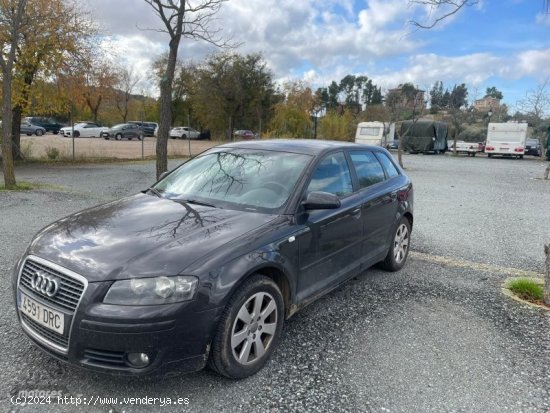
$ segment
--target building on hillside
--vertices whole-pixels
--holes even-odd
[[[485,97],[474,101],[474,107],[477,111],[482,112],[488,112],[490,109],[491,111],[498,110],[500,107],[500,99],[488,96]]]
[[[424,110],[426,107],[426,103],[424,98],[425,92],[424,90],[421,90],[415,87],[415,94],[406,94],[403,90],[404,85],[400,84],[397,88],[391,89],[388,90],[388,94],[396,94],[401,97],[400,106],[407,109],[413,110]]]

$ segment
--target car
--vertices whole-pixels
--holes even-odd
[[[40,126],[32,125],[32,124],[28,122],[22,121],[20,127],[20,133],[23,134],[30,136],[34,134],[37,136],[41,136],[45,134],[46,133],[46,129]]]
[[[413,184],[385,148],[350,143],[296,139],[244,141],[211,148],[162,176],[156,183],[142,192],[73,214],[45,227],[36,235],[14,268],[12,280],[17,316],[24,332],[40,348],[57,359],[98,372],[138,375],[171,370],[196,371],[208,366],[222,375],[236,379],[252,375],[263,367],[279,343],[284,322],[300,309],[376,263],[388,271],[398,271],[406,264],[413,224]]]
[[[538,139],[534,139],[530,138],[532,139],[526,139],[525,146],[525,150],[524,154],[526,155],[541,156],[541,147],[540,142]]]
[[[398,149],[399,141],[398,139],[396,139],[389,141],[387,144],[387,149],[390,150],[396,150]]]
[[[135,124],[141,126],[144,133],[144,136],[148,137],[152,137],[156,136],[154,131],[158,128],[158,124],[155,122],[132,121],[129,121],[126,123]]]
[[[198,139],[200,135],[200,132],[192,128],[184,126],[180,126],[178,127],[174,127],[170,130],[169,134],[170,138],[174,139],[178,138],[183,139]]]
[[[137,124],[133,123],[125,123],[121,124],[118,124],[109,129],[102,131],[100,136],[106,140],[110,140],[112,138],[116,140],[126,139],[131,140],[134,138],[141,140],[143,139],[144,133],[141,126]]]
[[[74,126],[74,137],[100,137],[101,133],[107,131],[109,128],[102,126],[95,122],[85,122],[77,122]],[[61,135],[65,137],[72,137],[72,127],[68,126],[60,129]]]
[[[44,128],[46,132],[51,132],[55,134],[58,134],[63,125],[59,124],[54,120],[50,118],[42,117],[24,117],[24,121],[33,125],[39,126]]]
[[[235,139],[244,140],[249,140],[257,138],[253,131],[247,130],[236,130],[234,133],[234,137]]]

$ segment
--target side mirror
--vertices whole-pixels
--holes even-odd
[[[306,200],[302,204],[306,210],[325,209],[336,209],[340,207],[341,203],[338,197],[334,194],[320,191],[313,191],[308,194]]]

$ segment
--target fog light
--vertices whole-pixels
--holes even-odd
[[[145,353],[129,353],[128,352],[127,357],[128,362],[132,367],[141,368],[145,367],[150,364],[150,360],[149,356]]]

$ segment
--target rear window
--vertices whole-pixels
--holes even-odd
[[[385,180],[385,175],[382,166],[372,152],[368,151],[351,151],[350,155],[358,177],[360,188],[365,188],[381,182]]]
[[[399,173],[397,169],[394,164],[385,153],[378,152],[377,151],[376,156],[385,169],[387,175],[390,179],[394,177],[399,175]]]

